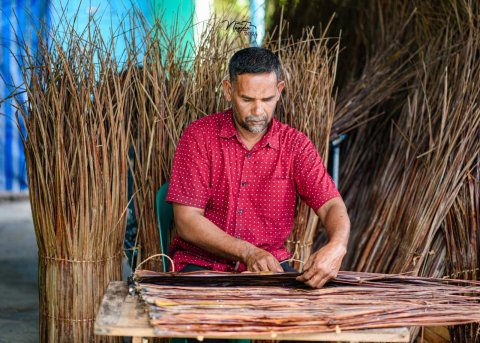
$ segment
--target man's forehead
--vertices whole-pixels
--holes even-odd
[[[236,76],[236,78],[235,82],[240,81],[238,80],[244,81],[253,80],[251,79],[259,80],[272,81],[276,84],[278,81],[276,73],[272,71],[272,72],[252,73],[243,73]]]
[[[267,91],[275,92],[277,88],[278,82],[275,73],[260,73],[256,74],[243,74],[239,75],[232,85],[240,92],[256,91],[269,92]]]

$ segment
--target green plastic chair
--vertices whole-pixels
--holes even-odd
[[[168,247],[170,239],[170,233],[173,221],[173,208],[171,203],[166,202],[166,198],[168,191],[169,183],[167,182],[161,186],[156,195],[156,210],[160,241],[160,245],[161,253],[164,254],[169,255]],[[164,267],[164,271],[169,270],[170,262],[166,257],[162,256],[162,263]]]
[[[168,255],[168,247],[170,239],[170,233],[173,222],[174,215],[173,214],[173,207],[171,203],[166,202],[166,197],[168,192],[169,182],[164,183],[156,193],[156,208],[157,220],[159,232],[161,253]],[[188,339],[180,338],[169,339],[171,343],[188,343]],[[230,339],[229,341],[232,343],[249,343],[252,341],[248,339]],[[169,263],[168,259],[162,256],[162,262],[164,267],[164,271],[168,270]]]

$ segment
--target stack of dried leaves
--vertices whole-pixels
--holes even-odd
[[[336,279],[321,289],[309,289],[295,279],[297,273],[265,274],[248,273],[244,274],[197,272],[181,274],[169,273],[154,273],[147,271],[137,271],[135,277],[137,290],[147,306],[150,322],[159,336],[182,337],[254,337],[274,338],[282,334],[299,334],[328,332],[354,329],[411,326],[450,325],[480,321],[480,282],[352,272],[341,272]]]

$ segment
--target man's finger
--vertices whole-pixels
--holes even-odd
[[[255,261],[253,265],[254,267],[254,271],[256,272],[260,272],[265,271],[265,264],[260,260],[256,260],[258,261]]]
[[[309,257],[307,261],[304,265],[303,268],[303,272],[304,272],[309,269],[310,269],[314,260],[313,255]]]
[[[330,276],[320,277],[322,276],[316,275],[311,279],[306,282],[305,283],[311,287],[314,288],[320,288],[324,286],[331,278]]]
[[[278,261],[274,258],[273,258],[269,260],[269,270],[273,272],[283,272],[283,269]]]
[[[311,267],[302,274],[304,281],[309,280],[315,276],[317,274],[318,274],[317,270],[313,267]]]
[[[308,280],[312,277],[313,277],[314,273],[313,268],[308,268],[310,269],[304,269],[301,275],[297,277],[297,280],[300,281],[304,282]]]
[[[270,259],[266,258],[267,259],[263,259],[259,261],[259,262],[261,266],[261,271],[271,271],[270,266]]]
[[[319,275],[315,275],[310,279],[305,281],[305,284],[313,288],[317,288],[316,286],[322,279]]]
[[[335,278],[337,274],[337,272],[336,271],[332,269],[330,272],[325,275],[322,279],[316,286],[317,288],[321,288],[322,287],[331,280]]]

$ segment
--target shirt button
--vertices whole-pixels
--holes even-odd
[[[243,212],[242,208],[241,210],[240,208],[238,211],[239,214],[242,214]]]
[[[241,183],[242,186],[246,186],[247,182],[246,183],[245,181]]]
[[[247,158],[251,158],[251,154],[249,153],[247,153],[246,156]]]

